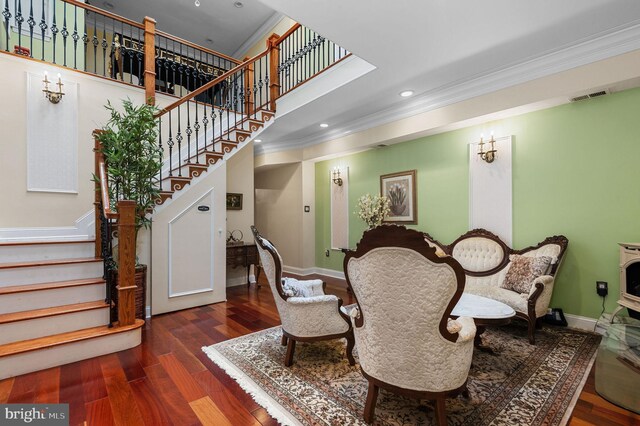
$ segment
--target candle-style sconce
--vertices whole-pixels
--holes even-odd
[[[332,172],[332,179],[333,183],[339,186],[341,186],[343,185],[343,181],[341,177],[341,173],[339,167],[334,167],[333,171]]]
[[[497,151],[495,148],[495,141],[494,136],[492,131],[491,133],[490,140],[486,144],[483,140],[483,134],[480,135],[480,141],[478,145],[479,150],[478,154],[482,160],[488,163],[492,163],[495,160]],[[489,145],[490,149],[485,150],[485,145]]]
[[[43,90],[46,99],[48,99],[51,103],[55,104],[59,103],[64,95],[64,93],[62,90],[63,83],[61,81],[61,76],[58,72],[57,76],[58,80],[55,84],[57,86],[57,90],[51,90],[50,87],[51,82],[48,79],[48,74],[45,70],[43,82],[44,86]]]

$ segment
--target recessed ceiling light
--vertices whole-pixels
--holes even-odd
[[[254,142],[259,143],[263,141],[260,139],[255,139]]]
[[[234,2],[234,6],[237,8],[241,8],[245,5],[241,2],[239,1],[235,1],[237,2]]]
[[[326,128],[330,126],[326,123],[321,123],[320,126],[322,128]]]
[[[196,7],[199,7],[201,3],[200,4],[200,0],[195,0],[195,3],[194,3]]]
[[[413,95],[415,93],[411,90],[405,90],[407,91],[403,91],[398,94],[402,97],[409,97]]]

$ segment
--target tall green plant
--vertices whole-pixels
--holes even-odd
[[[110,112],[110,118],[103,130],[98,136],[107,166],[108,185],[110,200],[113,206],[117,207],[117,200],[132,200],[136,202],[136,230],[150,225],[150,219],[145,215],[152,211],[159,196],[160,187],[159,174],[162,164],[162,151],[157,142],[157,122],[153,115],[159,111],[155,106],[144,104],[135,106],[130,99],[122,100],[122,111],[117,110],[109,101],[105,108]]]

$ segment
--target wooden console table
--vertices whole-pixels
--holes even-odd
[[[250,271],[250,266],[254,265],[256,283],[259,288],[260,286],[258,280],[261,269],[259,262],[259,257],[256,245],[254,244],[245,244],[243,245],[228,245],[227,250],[226,265],[232,268],[236,268],[241,266],[247,268],[247,284],[250,285],[249,277]]]

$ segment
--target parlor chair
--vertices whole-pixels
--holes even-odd
[[[251,226],[261,260],[262,267],[270,286],[282,324],[283,337],[282,344],[287,346],[284,364],[288,367],[292,365],[296,342],[311,342],[344,338],[347,340],[346,354],[350,365],[356,365],[352,353],[355,342],[350,319],[342,308],[343,301],[335,295],[325,295],[324,290],[325,284],[320,280],[311,280],[301,281],[291,278],[282,278],[282,260],[274,245],[268,240],[260,235],[257,229]]]
[[[372,424],[379,387],[407,397],[436,400],[435,415],[438,425],[447,425],[445,399],[465,391],[473,353],[473,342],[476,331],[473,318],[460,317],[455,320],[450,319],[451,312],[463,293],[465,282],[464,271],[458,262],[450,256],[440,257],[425,241],[421,233],[399,226],[392,225],[378,227],[365,232],[355,251],[348,252],[344,260],[344,269],[347,282],[357,300],[357,307],[350,311],[362,373],[369,383],[363,418],[368,424]]]

